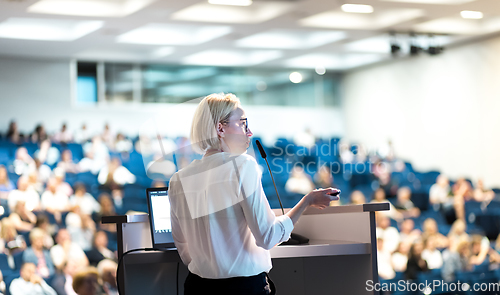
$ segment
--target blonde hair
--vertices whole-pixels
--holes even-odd
[[[240,100],[233,94],[229,94],[220,93],[218,94],[211,94],[205,97],[199,104],[195,112],[192,123],[190,138],[193,148],[197,153],[204,154],[207,149],[211,148],[219,150],[222,148],[218,137],[217,130],[218,123],[228,120],[234,110],[240,105]]]
[[[43,238],[45,237],[45,233],[42,229],[38,228],[33,228],[29,234],[29,238],[31,242],[38,238]]]
[[[73,280],[72,286],[75,292],[79,294],[79,290],[85,282],[85,279],[91,276],[93,276],[96,280],[96,282],[99,278],[98,270],[94,267],[89,266],[79,271],[74,275]]]

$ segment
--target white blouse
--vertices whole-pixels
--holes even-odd
[[[191,272],[204,278],[226,278],[240,276],[253,276],[272,268],[269,249],[280,243],[289,239],[293,226],[291,219],[287,216],[276,217],[270,206],[262,188],[260,168],[254,158],[246,154],[234,155],[227,153],[217,153],[193,162],[183,169],[173,175],[170,181],[169,194],[171,205],[171,217],[173,237],[180,256]]]

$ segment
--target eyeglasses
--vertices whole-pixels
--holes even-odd
[[[244,121],[243,125],[245,129],[245,132],[248,133],[249,129],[248,122],[248,118],[243,118],[245,119],[239,119],[239,121]],[[227,120],[225,121],[221,121],[221,123],[229,123],[229,121]]]

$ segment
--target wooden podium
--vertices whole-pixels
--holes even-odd
[[[309,244],[293,246],[279,246],[271,249],[273,267],[269,274],[276,286],[278,295],[323,295],[340,294],[344,295],[379,294],[376,290],[370,292],[366,290],[368,280],[378,282],[375,211],[389,210],[389,203],[377,203],[373,204],[350,205],[331,207],[322,210],[310,208],[303,213],[293,232],[310,238]],[[175,248],[165,251],[141,251],[128,254],[123,259],[122,271],[118,274],[123,295],[149,294],[148,295],[184,294],[183,284],[188,272]],[[150,228],[147,215],[103,216],[103,223],[117,223],[119,258],[125,252],[133,249],[152,248]],[[280,215],[282,210],[274,210],[276,215]]]

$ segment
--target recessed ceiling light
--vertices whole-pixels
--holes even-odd
[[[292,72],[289,76],[290,81],[293,83],[298,83],[302,82],[303,78],[301,74],[298,72]]]
[[[233,30],[228,26],[183,25],[163,24],[157,24],[153,23],[135,29],[121,35],[116,38],[118,43],[125,43],[167,45],[195,45],[203,43],[230,33]]]
[[[318,75],[324,75],[326,72],[326,70],[324,66],[316,66],[315,71]]]
[[[75,40],[101,28],[105,22],[101,21],[84,21],[74,20],[52,19],[24,18],[10,18],[0,24],[0,38],[24,39],[37,40],[60,41],[71,41]]]
[[[310,31],[280,30],[271,30],[246,37],[239,40],[235,43],[238,47],[261,48],[297,49],[303,49],[317,47],[326,44],[335,42],[346,38],[346,33],[338,31]]]
[[[355,4],[343,4],[341,7],[341,8],[344,12],[353,13],[372,13],[374,10],[372,6],[371,5]]]
[[[479,11],[471,11],[463,10],[465,11],[461,11],[460,15],[461,13],[462,18],[469,19],[482,19],[483,17],[483,13]]]
[[[232,50],[226,49],[228,50],[208,50],[191,55],[184,58],[183,63],[197,65],[232,66],[249,66],[258,64],[278,58],[282,56],[282,52],[277,50],[258,50],[252,51]]]
[[[216,5],[223,5],[242,6],[249,6],[253,3],[252,0],[208,0],[208,3]]]
[[[122,17],[133,13],[145,7],[155,0],[127,0],[123,1],[103,0],[41,0],[28,7],[27,11],[32,13],[55,14],[66,15],[89,16],[112,17]]]

